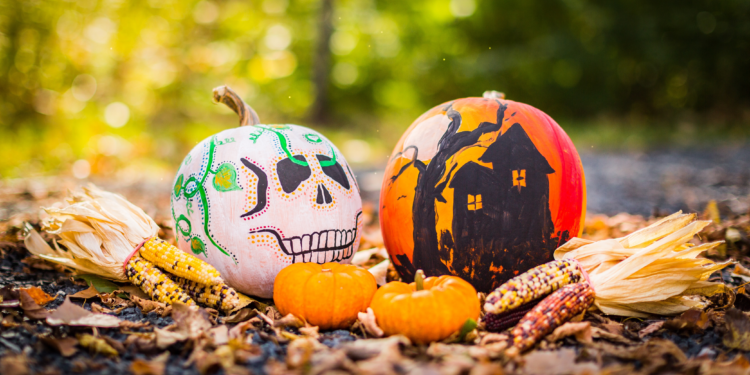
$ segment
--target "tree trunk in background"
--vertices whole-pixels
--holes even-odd
[[[322,0],[319,18],[318,31],[318,39],[315,53],[313,71],[313,81],[315,93],[315,100],[310,111],[310,118],[313,122],[318,123],[324,122],[328,116],[328,95],[330,64],[330,40],[333,30],[332,20],[333,14],[333,0]]]

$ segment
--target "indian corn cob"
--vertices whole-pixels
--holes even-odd
[[[584,279],[580,266],[576,260],[564,259],[543,264],[509,280],[496,289],[487,296],[484,308],[487,314],[499,315],[518,308],[523,305],[539,299],[553,292],[566,285],[579,282]]]
[[[550,333],[557,327],[583,312],[593,305],[595,292],[587,282],[584,282],[565,286],[545,298],[523,317],[511,332],[513,346],[517,348],[522,352],[534,346],[538,340]]]
[[[146,242],[139,251],[141,256],[155,265],[172,274],[201,284],[210,285],[219,285],[223,283],[220,274],[214,267],[192,255],[182,251],[165,241],[155,237]]]
[[[135,254],[126,265],[126,272],[128,277],[132,283],[138,286],[152,298],[160,302],[171,304],[178,301],[190,305],[195,305],[194,300],[187,294],[172,280],[164,273],[148,261]]]
[[[202,284],[179,277],[173,276],[173,280],[188,294],[195,300],[210,307],[219,309],[223,311],[231,311],[238,307],[240,303],[239,297],[237,293],[234,289],[223,283],[215,285],[208,285]]]

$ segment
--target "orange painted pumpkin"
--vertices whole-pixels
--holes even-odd
[[[423,344],[444,339],[457,332],[470,319],[477,320],[480,314],[480,303],[475,289],[467,282],[457,277],[452,276],[428,277],[422,282],[421,277],[417,277],[417,281],[410,284],[399,282],[391,282],[381,287],[375,294],[370,305],[375,315],[378,326],[383,330],[386,335],[403,334],[415,343]]]
[[[553,249],[581,233],[586,204],[584,173],[579,156],[569,137],[551,117],[531,106],[505,99],[502,94],[492,91],[481,98],[475,97],[455,100],[432,108],[416,120],[400,139],[387,165],[380,197],[380,221],[385,244],[394,265],[403,279],[412,280],[416,269],[423,269],[428,276],[455,275],[468,281],[480,292],[489,292],[508,279],[533,267],[552,260]]]
[[[377,284],[373,275],[365,269],[353,265],[334,263],[325,263],[321,265],[314,263],[295,263],[281,270],[276,277],[274,284],[273,299],[282,315],[292,314],[323,330],[347,328],[357,320],[358,313],[366,311],[377,288]]]

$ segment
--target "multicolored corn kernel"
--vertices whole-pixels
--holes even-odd
[[[167,304],[171,304],[178,301],[190,305],[195,305],[193,299],[187,294],[172,280],[164,273],[153,264],[139,256],[135,254],[126,265],[126,273],[128,277],[133,284],[138,286],[153,299]]]
[[[210,307],[219,309],[223,311],[231,311],[239,307],[240,302],[238,293],[234,289],[223,283],[216,285],[208,285],[197,283],[180,277],[172,276],[173,280],[188,294],[195,300],[200,303]]]
[[[487,296],[484,307],[487,313],[500,314],[517,308],[525,304],[543,297],[557,290],[566,285],[582,281],[584,277],[577,261],[572,259],[562,259],[543,264],[509,280],[496,289]]]
[[[534,300],[534,301],[524,304],[512,310],[506,311],[500,314],[486,313],[482,319],[486,330],[493,332],[500,332],[513,327],[541,300]]]
[[[532,347],[541,339],[553,331],[559,326],[582,313],[594,304],[595,292],[588,283],[584,282],[565,286],[545,298],[523,317],[511,332],[513,345],[522,352]]]
[[[139,252],[142,257],[169,273],[201,284],[210,285],[216,285],[224,283],[218,271],[214,267],[192,255],[182,251],[165,241],[158,238],[152,238],[143,245]]]

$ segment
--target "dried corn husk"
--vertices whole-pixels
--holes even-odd
[[[674,315],[703,304],[701,296],[709,296],[723,289],[723,284],[706,281],[711,274],[729,265],[732,261],[717,263],[705,258],[698,258],[699,254],[720,245],[721,241],[694,246],[688,242],[711,221],[695,221],[695,214],[685,214],[678,212],[634,233],[624,237],[596,242],[575,238],[556,250],[554,254],[555,259],[571,258],[578,260],[582,268],[588,273],[596,293],[595,305],[604,313],[625,316],[645,317],[649,314]]]
[[[53,250],[34,229],[28,226],[24,242],[30,252],[44,259],[64,265],[85,273],[93,273],[109,279],[124,282],[129,281],[123,269],[123,263],[144,240],[156,236],[159,229],[156,223],[142,210],[119,195],[101,190],[92,185],[83,188],[83,193],[73,194],[64,208],[42,208],[50,217],[44,224],[46,231],[60,236],[60,242],[68,251],[60,249],[55,241]]]

